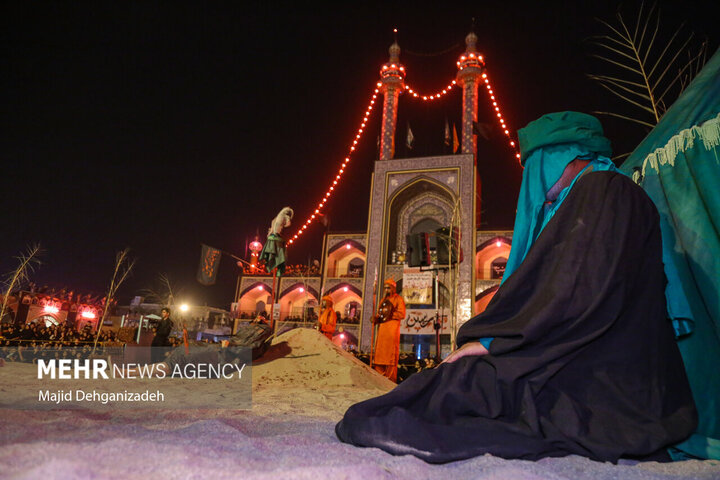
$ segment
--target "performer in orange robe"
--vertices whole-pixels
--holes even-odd
[[[321,306],[323,310],[318,320],[320,330],[326,337],[332,341],[333,335],[336,327],[337,315],[333,308],[333,299],[329,296],[323,296]]]
[[[392,280],[387,280],[384,285],[384,298],[380,301],[380,313],[372,319],[378,326],[375,343],[373,363],[374,369],[394,382],[398,381],[397,376],[399,356],[400,323],[405,316],[406,310],[405,303],[401,296],[396,293],[396,283]]]

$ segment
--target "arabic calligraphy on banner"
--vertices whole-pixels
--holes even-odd
[[[433,277],[431,272],[420,272],[419,269],[412,269],[406,268],[403,275],[402,295],[406,304],[423,305],[431,305],[433,302]]]
[[[400,334],[435,334],[434,324],[437,311],[434,309],[408,309],[406,313],[406,317],[401,321]],[[440,333],[449,333],[449,328],[447,315],[441,315],[441,321],[442,327]]]

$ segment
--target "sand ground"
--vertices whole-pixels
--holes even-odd
[[[504,480],[529,479],[720,479],[720,461],[690,461],[667,464],[653,463],[612,465],[575,457],[547,459],[536,462],[502,459],[488,455],[445,465],[430,465],[412,456],[392,456],[378,449],[361,449],[338,442],[333,427],[348,407],[354,403],[383,393],[392,388],[392,384],[312,330],[293,330],[278,337],[270,351],[252,367],[252,409],[241,410],[229,408],[141,409],[68,410],[42,411],[16,408],[24,401],[36,367],[26,364],[8,364],[0,369],[0,409],[0,478],[26,479],[115,478],[153,478],[334,479],[435,479],[439,478]],[[214,388],[226,388],[227,382],[220,382]]]

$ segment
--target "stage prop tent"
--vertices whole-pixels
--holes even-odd
[[[622,170],[636,180],[654,201],[660,213],[666,266],[669,281],[668,306],[678,336],[678,340],[699,413],[699,425],[695,435],[676,447],[698,457],[720,459],[720,376],[716,373],[720,361],[720,54],[719,50],[623,165]]]

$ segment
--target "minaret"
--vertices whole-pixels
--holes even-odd
[[[380,160],[388,160],[394,158],[394,145],[397,116],[398,100],[400,94],[404,88],[405,68],[399,62],[400,48],[396,40],[389,49],[390,58],[388,62],[383,65],[380,72],[380,81],[379,85],[384,95],[383,114],[381,137]]]
[[[466,36],[466,50],[460,57],[457,64],[459,70],[456,79],[457,83],[463,87],[462,129],[461,152],[465,154],[470,153],[477,157],[477,140],[473,130],[473,122],[477,122],[478,98],[478,88],[484,68],[483,56],[479,55],[476,48],[477,36],[472,32]]]

